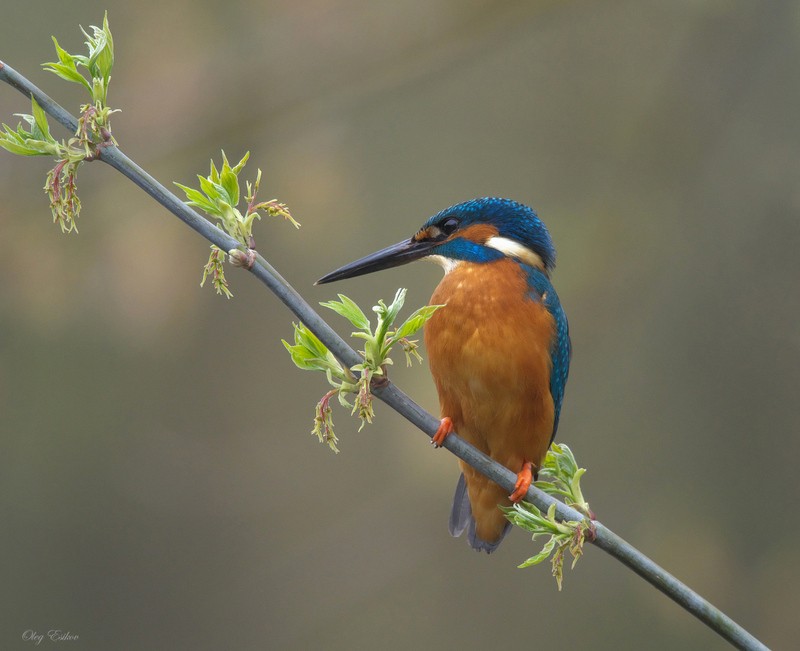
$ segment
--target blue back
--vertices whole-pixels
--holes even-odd
[[[568,377],[571,357],[571,344],[567,317],[562,307],[558,296],[547,275],[540,270],[523,264],[521,265],[527,274],[528,284],[532,289],[531,296],[534,300],[541,301],[553,317],[555,322],[555,337],[551,347],[550,353],[552,365],[550,379],[550,390],[554,403],[555,410],[553,431],[551,437],[551,443],[555,436],[559,423],[560,413]]]

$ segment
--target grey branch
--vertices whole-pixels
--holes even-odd
[[[739,649],[762,650],[768,648],[737,623],[620,537],[599,522],[595,522],[596,536],[592,542],[628,567]],[[190,208],[116,147],[110,146],[98,150],[98,159],[115,168],[199,234],[224,251],[241,248],[241,244]],[[271,290],[331,351],[348,368],[361,362],[361,358],[314,310],[301,295],[258,253],[251,273]],[[443,447],[510,492],[514,489],[516,475],[475,448],[453,433],[445,439]],[[394,384],[390,383],[384,387],[375,389],[374,394],[430,437],[436,432],[440,421],[418,405]],[[72,133],[76,132],[78,120],[13,69],[0,61],[0,79],[12,86],[28,97],[32,96],[47,113]],[[525,499],[545,512],[555,502],[557,517],[561,520],[582,521],[583,515],[531,485]]]

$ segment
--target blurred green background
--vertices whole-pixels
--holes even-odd
[[[163,182],[190,182],[223,147],[232,159],[251,149],[250,173],[264,169],[264,197],[288,202],[303,229],[272,221],[257,226],[259,249],[313,304],[342,290],[365,305],[408,286],[410,307],[426,302],[442,271],[430,264],[404,267],[332,287],[312,287],[313,279],[343,263],[410,235],[427,216],[453,203],[481,195],[508,196],[534,206],[547,223],[560,250],[555,282],[570,318],[575,353],[559,434],[589,470],[583,485],[600,519],[777,649],[793,646],[800,635],[797,480],[800,367],[800,126],[800,4],[793,2],[654,1],[492,2],[487,0],[140,2],[4,2],[0,27],[0,57],[74,111],[81,91],[41,71],[40,62],[54,60],[51,33],[71,52],[83,47],[78,25],[99,24],[107,7],[118,55],[110,95],[121,148]],[[536,548],[516,530],[494,556],[478,555],[446,533],[457,463],[382,404],[375,425],[360,432],[342,409],[335,413],[342,452],[337,457],[309,435],[315,402],[325,390],[323,378],[294,370],[279,340],[291,334],[292,315],[249,276],[231,269],[231,302],[198,285],[208,245],[110,168],[98,164],[82,167],[80,236],[63,236],[51,222],[42,186],[49,162],[0,154],[0,427],[1,648],[28,648],[23,631],[69,630],[80,638],[63,649],[383,649],[518,648],[725,649],[723,641],[622,566],[592,547],[558,593],[546,567],[515,569]],[[427,369],[395,367],[394,380],[434,413],[438,404]],[[16,90],[0,88],[0,119],[11,123],[30,106]]]

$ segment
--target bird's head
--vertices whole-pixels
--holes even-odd
[[[322,284],[353,277],[405,264],[418,259],[431,258],[448,270],[461,261],[485,263],[508,257],[537,268],[549,274],[555,263],[555,250],[550,236],[544,224],[531,208],[511,200],[498,198],[479,198],[452,206],[429,218],[411,238],[381,250],[342,267],[322,277],[316,284]]]

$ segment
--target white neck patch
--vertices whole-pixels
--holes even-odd
[[[461,261],[459,260],[451,259],[444,256],[438,255],[429,255],[427,259],[441,266],[444,270],[445,275],[452,271]]]
[[[518,242],[508,238],[497,236],[493,236],[486,241],[485,245],[499,251],[508,256],[513,257],[528,265],[542,270],[545,268],[542,258],[536,253],[529,248]]]

